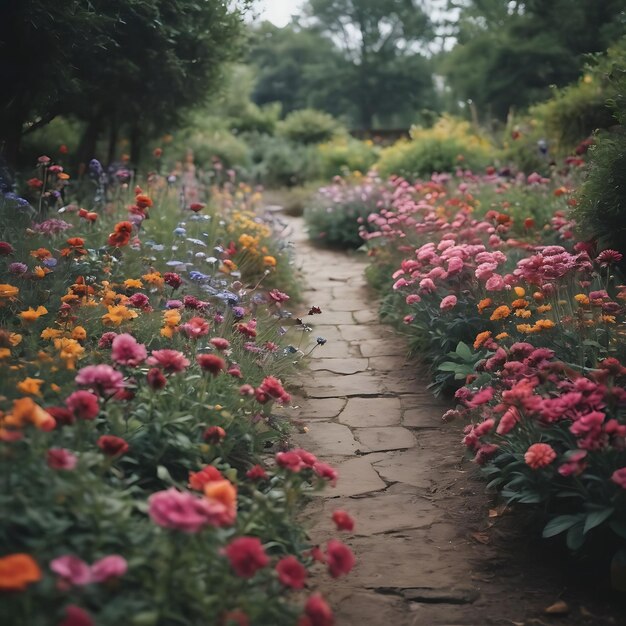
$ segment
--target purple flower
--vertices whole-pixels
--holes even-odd
[[[22,275],[28,271],[28,267],[26,264],[19,262],[14,262],[9,265],[8,269],[11,274],[18,275]]]

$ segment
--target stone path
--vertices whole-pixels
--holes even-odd
[[[555,600],[559,583],[534,576],[531,566],[511,567],[490,532],[492,525],[483,484],[470,479],[475,467],[462,458],[459,427],[442,424],[441,417],[448,405],[437,401],[427,389],[427,371],[404,358],[406,344],[392,329],[378,323],[377,306],[363,276],[364,262],[355,256],[314,248],[308,243],[300,220],[290,219],[298,262],[309,286],[303,296],[305,306],[319,306],[324,314],[314,317],[313,336],[323,336],[329,343],[314,350],[309,369],[302,374],[295,421],[303,432],[294,436],[295,444],[309,450],[338,469],[340,478],[336,489],[328,489],[308,506],[305,515],[313,542],[321,544],[337,535],[330,518],[335,509],[344,509],[356,518],[355,532],[341,537],[355,552],[358,567],[348,576],[334,581],[321,576],[311,584],[325,594],[337,614],[337,626],[368,625],[419,625],[552,624],[549,619],[522,621],[527,614],[536,615]]]

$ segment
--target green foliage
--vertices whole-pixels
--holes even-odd
[[[423,176],[429,176],[434,172],[452,172],[458,167],[474,169],[481,168],[488,164],[490,157],[489,142],[471,131],[469,124],[444,115],[432,128],[426,129],[414,127],[411,133],[412,137],[411,141],[401,140],[392,146],[382,150],[381,156],[376,166],[382,177],[396,175],[411,179]]]
[[[347,136],[343,136],[318,146],[318,151],[320,159],[320,173],[321,177],[328,180],[335,176],[357,171],[363,173],[367,173],[377,160],[380,150],[370,141],[361,141]]]
[[[278,126],[278,134],[295,142],[301,143],[306,145],[311,144],[318,144],[332,139],[340,130],[340,125],[331,115],[314,109],[301,109],[290,113]]]

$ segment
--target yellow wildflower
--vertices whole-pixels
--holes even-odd
[[[182,317],[180,312],[176,309],[167,310],[163,313],[164,323],[168,326],[175,326],[179,324]]]
[[[34,378],[28,377],[18,383],[17,388],[21,393],[26,394],[33,395],[41,397],[41,387],[45,380]]]
[[[616,322],[616,317],[612,315],[602,315],[601,317],[602,321],[606,323],[615,324]]]
[[[63,335],[63,331],[58,329],[50,328],[46,328],[41,332],[40,337],[45,340],[50,340],[58,338]]]
[[[34,276],[39,279],[43,279],[50,271],[49,269],[41,267],[42,266],[36,266],[33,270],[33,276]]]
[[[268,255],[263,257],[263,264],[267,267],[276,267],[277,263],[275,257]]]
[[[525,295],[525,290],[521,287],[517,286],[519,287],[514,287],[514,291],[518,297],[519,298],[523,298]]]
[[[143,283],[138,279],[126,279],[123,283],[124,287],[128,289],[142,289],[143,287]]]
[[[54,340],[54,346],[59,352],[59,356],[65,363],[66,369],[74,369],[76,361],[82,356],[86,349],[75,340],[70,338],[60,338]]]
[[[40,305],[35,309],[29,306],[28,310],[21,312],[20,316],[23,322],[31,322],[35,321],[40,317],[48,313],[48,311],[45,307]]]
[[[142,276],[142,279],[148,284],[159,288],[163,287],[165,281],[159,272],[152,272]]]
[[[113,306],[108,306],[108,313],[102,316],[102,322],[106,325],[110,325],[119,326],[123,321],[138,318],[138,313],[129,309],[123,305],[115,305]]]
[[[87,337],[87,332],[85,328],[81,326],[77,326],[73,329],[71,337],[76,340],[79,341],[84,341]]]
[[[533,326],[529,324],[518,324],[516,327],[518,332],[525,333],[532,333],[537,332],[537,329]]]
[[[587,295],[583,294],[578,294],[574,296],[574,299],[581,305],[588,305],[590,301]]]

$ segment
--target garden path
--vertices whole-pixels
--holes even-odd
[[[305,514],[312,540],[319,545],[338,535],[330,518],[335,509],[347,510],[356,520],[355,530],[340,537],[354,550],[358,564],[350,575],[333,581],[321,575],[310,584],[325,595],[335,610],[337,626],[419,625],[560,624],[559,617],[547,616],[542,612],[565,592],[562,579],[549,568],[538,569],[525,545],[517,545],[517,555],[506,554],[506,547],[515,542],[509,517],[502,522],[484,494],[484,483],[476,482],[473,465],[462,458],[460,425],[442,424],[441,417],[447,406],[434,398],[427,388],[429,377],[424,367],[406,360],[406,343],[390,328],[378,323],[378,306],[364,279],[364,261],[355,256],[313,247],[307,240],[301,220],[289,217],[289,239],[295,243],[296,257],[307,284],[303,297],[305,306],[319,306],[324,314],[306,319],[316,322],[311,336],[322,336],[329,341],[313,350],[309,367],[295,383],[297,387],[295,422],[301,432],[293,437],[296,443],[337,468],[340,482],[308,505]],[[605,623],[587,620],[584,610],[577,616],[570,615],[565,624]]]

